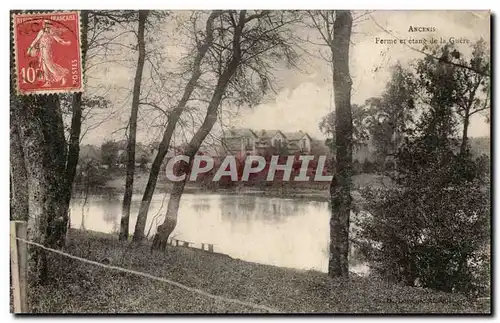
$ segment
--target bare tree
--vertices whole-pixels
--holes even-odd
[[[133,238],[134,242],[141,242],[144,238],[144,234],[147,216],[151,200],[153,196],[161,166],[166,155],[169,149],[171,139],[179,119],[185,108],[187,103],[193,92],[202,73],[201,68],[202,61],[213,42],[213,26],[214,20],[222,13],[219,11],[213,11],[207,19],[205,31],[205,39],[197,42],[197,53],[192,64],[192,74],[184,89],[184,92],[176,107],[168,114],[168,122],[166,127],[156,155],[151,168],[146,188],[141,202]]]
[[[67,95],[59,94],[59,103],[63,116],[63,121],[66,125],[67,118],[69,124],[65,132],[67,132],[67,141],[68,149],[66,159],[66,179],[65,184],[67,188],[64,192],[64,201],[61,207],[65,209],[65,215],[64,222],[69,226],[69,207],[72,195],[72,190],[79,158],[80,142],[87,131],[96,125],[92,125],[82,130],[83,123],[93,117],[93,108],[103,109],[109,107],[110,103],[106,98],[100,95],[90,95],[81,92]],[[80,15],[81,23],[81,34],[80,42],[82,54],[82,66],[85,85],[88,86],[87,81],[87,71],[95,66],[91,62],[97,58],[107,61],[105,56],[113,39],[109,35],[109,33],[116,33],[117,26],[125,23],[132,17],[132,13],[127,11],[118,11],[114,12],[82,10]],[[98,125],[104,121],[101,121],[96,123]]]
[[[135,152],[136,144],[137,118],[139,107],[141,88],[142,77],[146,53],[145,44],[145,28],[148,11],[146,10],[140,10],[139,13],[137,38],[138,40],[138,59],[134,83],[131,115],[128,126],[127,157],[127,170],[125,186],[125,190],[122,208],[122,214],[119,239],[122,240],[127,240],[129,227],[130,208],[133,190],[133,186],[135,167]]]
[[[69,136],[68,145],[68,151],[66,161],[66,180],[65,182],[66,186],[64,208],[66,208],[64,221],[66,226],[68,225],[69,217],[69,206],[72,194],[73,183],[75,178],[79,155],[80,147],[80,140],[82,120],[82,92],[72,94],[72,103],[71,101],[72,116]],[[82,69],[85,65],[86,55],[88,48],[88,44],[87,37],[89,21],[89,13],[87,10],[83,10],[80,15],[81,19],[81,33]]]
[[[217,121],[219,108],[223,100],[231,101],[238,103],[245,101],[251,103],[256,101],[258,92],[249,91],[248,85],[257,83],[262,91],[267,88],[273,63],[283,60],[293,61],[294,53],[289,43],[290,35],[286,33],[288,25],[296,19],[293,13],[258,11],[248,15],[246,10],[238,11],[231,11],[221,14],[215,27],[216,35],[213,47],[209,51],[207,67],[215,78],[205,78],[206,83],[201,83],[200,88],[210,89],[211,95],[203,122],[182,153],[192,159],[195,155]],[[157,232],[153,240],[152,249],[162,249],[166,246],[169,236],[176,225],[180,201],[187,179],[186,175],[183,181],[175,182],[171,194],[164,223],[158,227]],[[176,170],[177,175],[189,173],[192,164],[182,163]],[[215,88],[210,86],[215,80]]]

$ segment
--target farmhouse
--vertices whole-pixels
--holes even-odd
[[[267,130],[237,129],[234,128],[224,132],[221,140],[223,148],[230,154],[255,155],[269,153],[279,153],[294,154],[298,152],[304,154],[310,153],[313,140],[310,135],[302,131],[294,132],[283,132],[280,130]]]

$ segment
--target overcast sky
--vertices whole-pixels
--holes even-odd
[[[353,30],[350,58],[350,66],[353,83],[352,103],[361,104],[367,99],[381,94],[389,77],[389,67],[399,61],[405,65],[417,58],[422,58],[421,54],[402,44],[388,45],[375,44],[376,37],[384,39],[392,38],[382,27],[398,38],[421,38],[442,37],[448,40],[451,37],[466,38],[472,42],[482,38],[489,42],[490,36],[489,12],[451,11],[376,11],[359,19]],[[319,139],[324,138],[317,126],[322,117],[334,109],[332,90],[331,73],[328,64],[314,55],[305,57],[300,70],[281,69],[276,73],[278,93],[262,104],[252,108],[239,109],[239,115],[234,115],[226,121],[230,125],[255,129],[280,129],[286,132],[302,130]],[[97,93],[108,85],[113,85],[114,89],[106,90],[106,95],[112,102],[114,114],[112,118],[84,136],[83,143],[100,144],[106,138],[120,139],[124,138],[124,131],[115,131],[123,126],[129,116],[131,98],[129,94],[133,82],[134,68],[109,64],[89,74],[90,91]],[[470,136],[489,136],[489,125],[484,122],[484,117],[476,114],[472,120],[469,131]],[[143,124],[138,134],[138,140],[148,142],[159,137],[161,129],[145,129]],[[173,40],[173,44],[166,44],[166,50],[170,56],[170,65],[178,57],[179,51],[172,51],[177,41]],[[410,26],[421,27],[435,27],[436,31],[432,33],[427,32],[413,33],[408,31]],[[167,22],[165,28],[172,31],[172,22]],[[308,31],[314,37],[318,36],[312,31]],[[418,49],[422,45],[412,45]],[[355,16],[361,13],[356,11]]]

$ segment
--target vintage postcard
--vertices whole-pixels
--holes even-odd
[[[223,313],[388,314],[491,314],[491,275],[491,11],[401,11],[333,10],[150,10],[11,11],[10,158],[10,251],[11,313],[102,313],[219,314]]]

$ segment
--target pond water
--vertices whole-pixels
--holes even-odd
[[[272,198],[259,196],[207,194],[183,194],[181,201],[177,226],[171,236],[181,240],[192,242],[198,245],[205,243],[214,245],[214,252],[219,252],[243,260],[271,265],[301,269],[311,269],[327,273],[328,260],[329,216],[328,203],[298,199]],[[122,200],[122,195],[114,197],[89,196],[86,201],[82,199],[73,199],[71,207],[71,227],[80,228],[107,233],[117,233],[119,229]],[[162,223],[168,203],[168,194],[156,194],[152,201],[146,225],[146,231],[150,237],[156,232],[156,226]],[[130,224],[130,234],[134,231],[141,195],[134,195],[132,200]],[[349,270],[362,274],[367,272],[367,264],[353,262]]]

